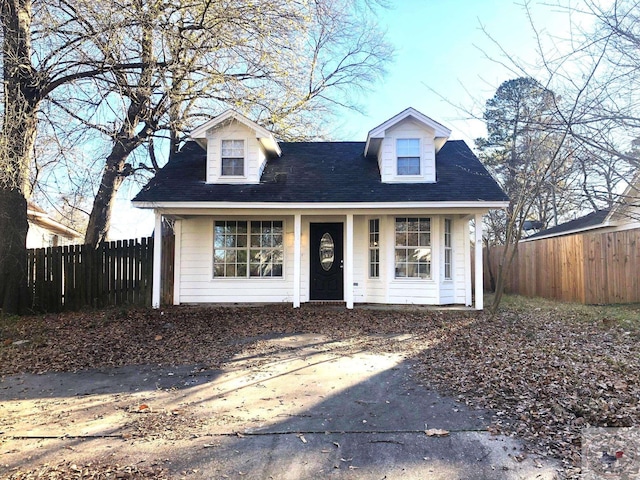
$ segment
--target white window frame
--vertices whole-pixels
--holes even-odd
[[[420,138],[395,138],[395,150],[396,172],[396,176],[404,178],[409,177],[418,177],[422,175],[422,142]],[[400,173],[400,159],[417,159],[418,164],[417,165],[418,170],[417,173]],[[401,151],[400,142],[409,142],[411,141],[417,142],[417,151],[417,155],[401,155]],[[416,152],[406,152],[409,153],[416,153]]]
[[[246,139],[236,138],[231,138],[227,139],[221,139],[220,144],[220,177],[227,178],[242,178],[246,177],[247,161],[247,156],[246,152],[247,147],[247,143]],[[224,164],[225,160],[237,160],[242,158],[242,174],[224,174]],[[242,157],[236,156],[224,156],[224,146],[225,142],[242,142]]]
[[[280,280],[284,279],[285,263],[285,222],[281,219],[246,219],[215,219],[213,223],[213,244],[212,279],[275,279]],[[219,241],[216,231],[219,226],[226,228],[228,223],[235,223],[236,229],[244,223],[244,232],[229,235],[225,233]],[[268,256],[280,253],[280,262],[258,262],[252,261],[252,256],[261,255],[266,251]],[[280,223],[280,233],[275,232],[265,233],[265,223],[270,223],[273,229],[275,223]],[[236,238],[232,245],[225,243],[225,236]],[[227,275],[227,271],[230,265],[234,265],[235,275]],[[253,233],[254,222],[259,224],[259,233]],[[271,270],[267,271],[261,269],[260,265],[271,265]],[[252,267],[257,267],[260,274],[252,276]],[[234,258],[234,262],[227,262],[227,251]],[[273,266],[280,266],[279,274],[273,274]],[[222,266],[223,274],[216,274],[217,266]],[[272,245],[280,237],[280,245]],[[225,259],[221,262],[216,260],[221,255]],[[239,270],[244,271],[242,275],[237,274]],[[271,241],[262,242],[266,239]]]
[[[443,257],[444,277],[445,280],[453,280],[453,274],[453,220],[449,218],[445,218],[443,228],[443,243],[444,259]]]
[[[431,280],[433,277],[433,260],[432,256],[433,252],[433,242],[431,237],[433,229],[433,218],[429,217],[410,217],[395,217],[394,222],[394,276],[396,280],[400,279],[419,280]],[[403,232],[398,230],[399,223],[405,223],[407,227]],[[411,255],[419,255],[417,261],[410,261]],[[417,229],[410,229],[411,224],[417,222]],[[404,267],[404,275],[399,274],[400,270],[399,265]],[[424,266],[424,273],[421,273],[421,266]],[[421,261],[420,258],[429,258],[425,261]],[[403,234],[405,238],[401,238]]]
[[[374,279],[380,279],[380,224],[381,226],[380,218],[370,218],[368,221],[368,266],[369,278]],[[373,225],[377,226],[377,231],[372,228]]]

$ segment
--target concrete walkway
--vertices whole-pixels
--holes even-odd
[[[10,376],[0,381],[0,476],[48,462],[98,462],[161,466],[176,478],[308,479],[323,478],[374,479],[552,479],[557,465],[547,460],[524,454],[521,445],[514,439],[491,435],[486,431],[491,415],[439,395],[418,383],[411,372],[411,360],[396,354],[374,352],[353,342],[339,343],[312,334],[262,339],[216,371],[197,367],[130,367],[106,371]],[[424,432],[437,429],[449,432],[443,436],[429,436]]]

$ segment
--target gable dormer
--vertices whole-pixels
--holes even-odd
[[[193,130],[189,136],[207,151],[206,183],[243,184],[258,184],[269,157],[280,156],[281,152],[279,145],[270,132],[234,110],[226,111]]]
[[[435,155],[449,138],[451,131],[442,125],[412,108],[408,108],[372,130],[368,134],[364,152],[365,156],[375,156],[378,162],[382,183],[432,183],[436,181]]]

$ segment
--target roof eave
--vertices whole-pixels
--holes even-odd
[[[366,202],[205,202],[173,201],[137,201],[133,200],[132,205],[137,208],[148,209],[177,208],[200,209],[280,209],[284,210],[289,209],[368,209],[426,208],[433,209],[462,208],[503,209],[508,207],[509,202],[503,201],[487,201],[483,200],[473,201],[452,201],[380,202],[376,203]]]
[[[281,156],[281,149],[272,133],[263,127],[259,125],[233,109],[227,109],[227,110],[196,128],[190,134],[188,139],[196,141],[202,146],[202,140],[206,140],[206,132],[210,129],[232,118],[254,131],[256,136],[267,152],[274,155]]]
[[[44,228],[46,228],[58,234],[71,238],[80,238],[84,235],[60,223],[48,216],[48,214],[30,210],[29,208],[28,215],[28,219],[35,224],[39,225]]]
[[[593,230],[602,229],[611,226],[606,220],[605,222],[598,224],[585,227],[579,228],[558,232],[556,232],[544,235],[527,237],[520,240],[520,242],[526,242],[544,239],[557,237],[575,234]]]
[[[445,140],[439,142],[441,147],[451,135],[451,130],[427,116],[411,107],[409,107],[388,120],[384,122],[368,132],[365,148],[365,156],[371,154],[376,155],[378,150],[368,151],[372,144],[369,140],[376,139],[384,139],[386,130],[409,117],[413,117],[421,123],[434,130],[435,134],[435,139]]]

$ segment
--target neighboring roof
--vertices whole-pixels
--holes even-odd
[[[385,136],[385,131],[409,117],[413,118],[424,125],[434,130],[436,139],[440,139],[436,143],[436,150],[439,150],[451,134],[451,130],[427,116],[411,107],[409,107],[388,120],[369,131],[367,136],[364,153],[365,156],[376,154],[382,140]]]
[[[29,222],[39,226],[56,234],[61,235],[70,239],[81,238],[84,236],[75,230],[66,226],[55,220],[41,208],[32,202],[28,202],[27,211],[27,215]]]
[[[539,232],[526,238],[522,239],[522,241],[526,241],[558,236],[571,234],[603,227],[607,226],[607,220],[611,209],[603,209],[564,223]]]
[[[235,120],[254,131],[256,137],[263,145],[267,152],[279,156],[281,153],[280,147],[271,132],[234,110],[229,109],[193,130],[190,134],[189,138],[197,141],[206,139],[206,132],[210,129],[218,125],[222,124],[231,120]]]
[[[151,207],[156,203],[175,202],[304,203],[343,202],[365,203],[392,202],[507,202],[508,198],[478,159],[463,141],[448,141],[436,156],[436,183],[381,183],[377,159],[363,156],[365,142],[303,142],[281,143],[282,156],[268,161],[259,184],[209,184],[205,182],[206,152],[194,142],[189,142],[138,194],[133,200],[138,206]]]
[[[638,200],[640,189],[640,170],[635,175],[633,180],[628,184],[624,191],[620,196],[618,200],[611,209],[605,221],[607,222],[615,221],[617,219],[624,218],[626,212],[629,208],[638,207]]]

